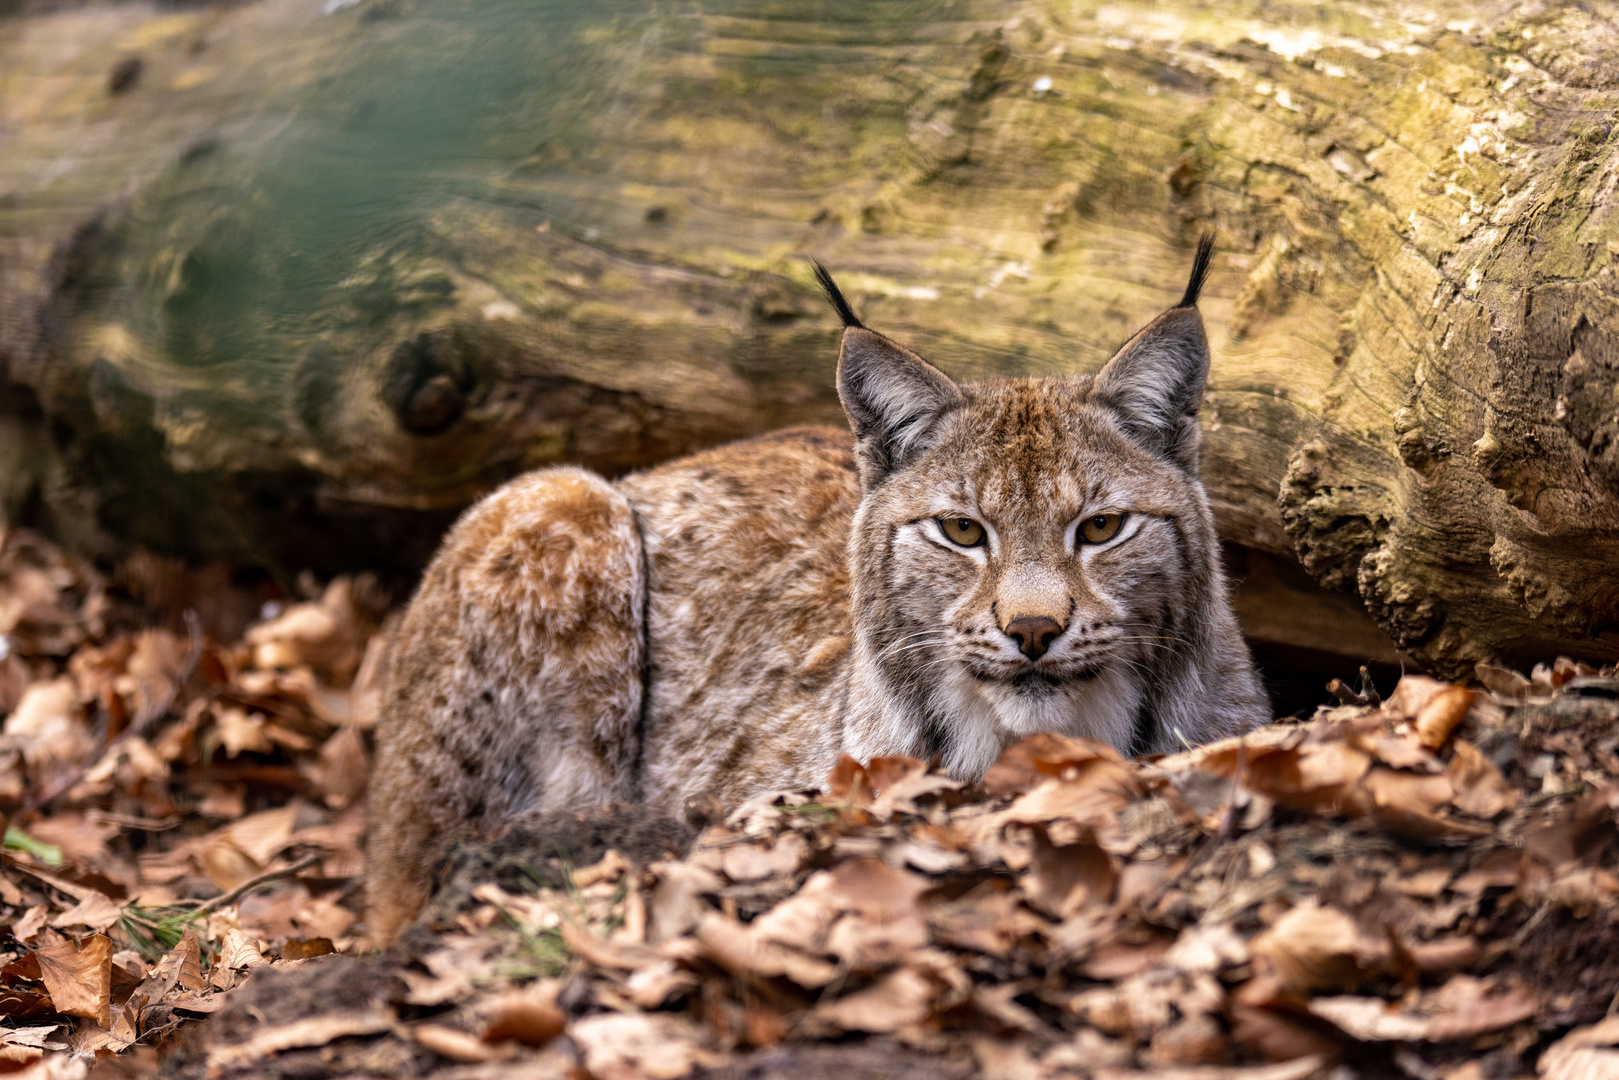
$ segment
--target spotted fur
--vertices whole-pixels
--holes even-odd
[[[1209,253],[1201,248],[1185,298],[1130,340],[1098,375],[961,383],[859,322],[824,270],[822,280],[846,324],[837,384],[853,430],[799,428],[705,452],[611,483],[572,468],[546,469],[518,479],[470,510],[451,532],[409,608],[396,649],[371,796],[368,887],[370,933],[385,944],[421,905],[443,839],[465,823],[492,826],[516,813],[634,797],[677,811],[694,796],[732,805],[763,790],[819,784],[840,753],[938,758],[955,777],[976,779],[1011,741],[1041,731],[1091,737],[1130,753],[1159,752],[1241,731],[1267,718],[1268,706],[1230,610],[1211,514],[1198,475],[1198,409],[1209,358],[1196,301]],[[1034,656],[1008,628],[1030,618],[1059,628]],[[950,517],[982,523],[984,543],[962,548],[941,530]],[[1084,541],[1081,522],[1122,513],[1118,534],[1101,544]]]

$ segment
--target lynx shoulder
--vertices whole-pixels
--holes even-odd
[[[1238,732],[1266,719],[1268,706],[1231,612],[1210,510],[1198,476],[1199,408],[1210,356],[1196,301],[1212,250],[1204,239],[1184,299],[1135,335],[1097,374],[959,384],[903,346],[861,325],[826,271],[815,268],[845,327],[836,381],[851,430],[799,428],[711,450],[611,483],[575,468],[546,469],[517,479],[468,511],[449,534],[410,605],[397,640],[371,792],[367,898],[372,939],[385,944],[421,906],[442,841],[460,827],[494,827],[517,813],[633,798],[673,808],[702,795],[732,805],[763,790],[817,785],[840,754],[936,757],[955,777],[976,779],[1011,741],[1043,731],[1094,738],[1130,754],[1161,751]]]

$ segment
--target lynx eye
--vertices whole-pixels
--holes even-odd
[[[965,517],[947,517],[936,520],[945,537],[953,543],[963,547],[973,547],[981,545],[985,539],[985,531],[983,526],[975,520]]]
[[[1087,543],[1097,544],[1106,542],[1117,535],[1125,519],[1125,515],[1121,513],[1108,513],[1095,515],[1083,520],[1079,527],[1079,533],[1082,540]]]

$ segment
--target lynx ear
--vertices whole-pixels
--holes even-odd
[[[962,402],[961,390],[949,377],[912,352],[885,337],[862,327],[850,327],[844,333],[837,374],[838,393],[857,437],[867,485],[877,482],[902,464],[907,457],[927,444],[927,437],[941,415]]]
[[[910,454],[923,446],[937,418],[963,400],[960,389],[949,377],[911,351],[862,325],[829,273],[817,262],[810,260],[816,279],[845,326],[837,373],[837,385],[840,399],[857,437],[864,482],[868,487],[890,474]]]
[[[1212,235],[1205,235],[1200,243],[1187,289],[1180,304],[1163,313],[1132,337],[1098,373],[1091,387],[1094,399],[1115,411],[1129,435],[1143,446],[1166,454],[1188,469],[1196,469],[1199,434],[1196,418],[1209,369],[1210,355],[1202,318],[1195,307],[1212,251]]]

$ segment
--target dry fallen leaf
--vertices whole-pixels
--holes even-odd
[[[1085,1075],[1097,1069],[1125,1066],[1132,1060],[1134,1055],[1128,1044],[1108,1038],[1092,1028],[1082,1027],[1066,1042],[1060,1042],[1050,1048],[1040,1059],[1040,1064],[1048,1070],[1058,1070]]]
[[[1250,955],[1249,944],[1228,924],[1216,923],[1196,925],[1186,928],[1164,955],[1163,962],[1169,967],[1188,973],[1217,974],[1223,970],[1240,966],[1248,962]]]
[[[1546,1050],[1539,1060],[1538,1071],[1543,1080],[1608,1080],[1619,1075],[1619,1016],[1610,1016],[1593,1025],[1576,1028]]]
[[[1148,1064],[1160,1067],[1174,1066],[1218,1065],[1230,1057],[1230,1044],[1220,1024],[1212,1016],[1200,1014],[1186,1017],[1152,1036],[1145,1059]]]
[[[94,863],[104,858],[108,852],[108,842],[123,831],[119,824],[104,820],[93,814],[83,814],[71,811],[58,811],[49,816],[31,824],[28,831],[37,840],[60,847],[66,860],[83,863]],[[165,768],[163,775],[168,776]]]
[[[341,937],[356,920],[355,914],[329,897],[317,897],[303,904],[293,913],[292,920],[305,937],[335,939]]]
[[[715,893],[721,888],[722,881],[714,872],[688,862],[673,862],[659,861],[647,868],[656,881],[650,897],[650,941],[656,943],[677,938],[689,933],[709,909],[701,897]]]
[[[1106,905],[1111,901],[1118,877],[1110,856],[1097,845],[1085,842],[1059,846],[1051,844],[1043,827],[1031,827],[1033,845],[1029,869],[1023,880],[1024,890],[1036,906],[1059,918],[1065,918],[1082,908],[1095,905]]]
[[[94,751],[95,743],[83,718],[74,681],[66,677],[47,682],[37,682],[29,686],[16,708],[4,722],[5,741],[20,752],[38,790],[46,790],[65,780],[72,771]]]
[[[188,645],[177,636],[164,628],[154,628],[136,634],[123,676],[114,681],[117,691],[129,699],[130,713],[134,716],[149,716],[172,700],[178,680],[184,672]]]
[[[1317,997],[1308,1004],[1311,1013],[1327,1020],[1351,1036],[1362,1041],[1424,1041],[1447,1042],[1468,1039],[1530,1019],[1536,1014],[1539,1003],[1537,996],[1522,988],[1510,988],[1498,994],[1489,993],[1494,987],[1490,983],[1465,975],[1457,975],[1438,990],[1424,996],[1414,1009],[1396,1006],[1377,998],[1353,997]]]
[[[1387,945],[1364,936],[1353,918],[1335,907],[1323,906],[1312,899],[1287,911],[1271,927],[1254,938],[1250,946],[1254,955],[1265,957],[1286,985],[1301,991],[1348,989],[1358,986],[1381,967],[1387,952]]]
[[[890,919],[880,920],[852,913],[838,920],[827,935],[825,949],[837,958],[848,970],[856,972],[872,972],[888,968],[902,961],[915,950],[924,947],[929,941],[929,929],[926,921],[917,911]]]
[[[1383,713],[1393,719],[1412,721],[1434,700],[1451,688],[1451,684],[1426,676],[1408,673],[1403,675],[1383,707]]]
[[[1480,682],[1492,693],[1507,700],[1518,701],[1526,700],[1531,690],[1531,682],[1515,671],[1486,663],[1481,662],[1475,665],[1475,673]]]
[[[856,807],[866,807],[871,805],[875,798],[870,777],[864,766],[847,754],[841,754],[827,780],[826,791],[832,800],[846,803]]]
[[[771,940],[758,932],[758,925],[746,926],[721,914],[713,913],[704,916],[694,934],[707,956],[722,967],[741,977],[786,977],[805,988],[818,988],[831,982],[837,975],[837,965]]]
[[[96,934],[80,945],[70,941],[36,948],[33,954],[39,964],[40,974],[57,1012],[93,1020],[105,1029],[111,1025],[110,1003],[113,944],[105,935]]]
[[[1475,691],[1459,686],[1450,686],[1428,701],[1416,715],[1413,722],[1417,736],[1424,746],[1436,750],[1444,745],[1453,731],[1467,715],[1476,697]]]
[[[228,930],[220,947],[219,954],[214,963],[228,969],[240,969],[267,962],[259,946],[249,935],[239,929],[232,928]]]
[[[1205,1066],[1156,1068],[1147,1073],[1115,1068],[1098,1068],[1093,1074],[1094,1080],[1305,1080],[1326,1075],[1327,1056],[1317,1053],[1267,1065],[1231,1066]]]
[[[1400,769],[1409,769],[1421,772],[1442,772],[1444,767],[1437,756],[1412,733],[1383,733],[1371,740],[1369,747],[1381,763]]]
[[[298,812],[296,804],[260,812],[233,822],[217,830],[203,842],[199,858],[205,872],[217,887],[227,890],[263,871],[273,857],[287,845],[291,837]]]
[[[338,1038],[375,1034],[390,1030],[395,1022],[385,1011],[379,1009],[355,1012],[336,1011],[261,1030],[240,1043],[213,1048],[208,1054],[209,1075],[217,1075],[247,1067],[265,1058],[286,1050],[315,1046],[323,1046]]]
[[[201,950],[201,938],[195,928],[187,928],[175,948],[162,957],[132,994],[130,1000],[139,1008],[172,1000],[175,989],[191,992],[200,991],[206,985],[200,968]]]
[[[59,928],[83,926],[97,932],[103,931],[117,922],[124,910],[100,892],[92,892],[73,907],[50,920],[50,925]]]
[[[1025,793],[1051,775],[1050,762],[1063,759],[1070,752],[1069,741],[1056,734],[1039,734],[1021,740],[1004,751],[985,773],[981,785],[987,793],[994,797]]]
[[[665,959],[656,961],[634,971],[625,981],[625,990],[630,1001],[643,1009],[657,1009],[667,1004],[674,995],[687,992],[702,984],[697,974],[679,966],[674,960]]]
[[[917,813],[918,800],[958,790],[964,785],[928,768],[925,762],[906,756],[875,757],[867,766],[869,776],[878,793],[878,797],[872,807],[872,814],[880,820],[889,820],[897,813]]]
[[[1413,815],[1431,815],[1451,800],[1454,791],[1448,778],[1443,775],[1425,775],[1392,769],[1382,766],[1374,766],[1362,777],[1361,784],[1371,795],[1377,807]]]
[[[44,1047],[48,1038],[57,1031],[60,1025],[50,1025],[0,1029],[0,1066],[8,1067],[7,1072],[40,1060],[44,1054]]]
[[[418,1043],[438,1055],[459,1062],[473,1064],[506,1059],[512,1057],[512,1048],[508,1046],[494,1046],[469,1033],[443,1025],[432,1023],[420,1023],[410,1029],[411,1035]]]
[[[1451,802],[1463,812],[1486,820],[1495,818],[1516,804],[1516,796],[1496,766],[1469,742],[1458,740],[1453,749],[1453,755],[1447,771],[1447,775],[1456,794]]]
[[[675,1080],[688,1074],[700,1064],[713,1065],[723,1061],[718,1055],[705,1053],[699,1048],[697,1032],[686,1022],[666,1014],[598,1014],[579,1019],[567,1031],[583,1053],[585,1067],[595,1080]]]
[[[319,602],[292,605],[273,620],[251,628],[246,635],[246,642],[252,646],[254,664],[261,669],[311,667],[335,685],[347,684],[360,666],[367,630],[354,602],[352,583],[348,578],[338,577],[329,584]]]
[[[1297,790],[1265,791],[1283,805],[1310,812],[1347,814],[1364,813],[1368,809],[1366,794],[1360,782],[1374,768],[1370,754],[1345,742],[1327,741],[1307,744],[1300,748],[1298,761],[1299,781]]]
[[[334,944],[329,938],[316,937],[307,939],[297,938],[289,939],[280,946],[279,959],[286,961],[295,961],[333,954],[336,950]]]
[[[1476,939],[1469,936],[1460,936],[1410,943],[1406,947],[1418,971],[1429,976],[1453,974],[1471,969],[1483,958],[1484,952]]]
[[[16,920],[11,929],[12,934],[20,941],[27,942],[33,941],[37,934],[47,923],[50,916],[50,909],[44,905],[36,905],[26,910],[23,915]]]
[[[722,850],[720,869],[732,882],[761,881],[772,877],[794,874],[809,856],[808,848],[802,837],[795,833],[787,833],[777,838],[773,845],[766,847],[755,845],[732,845]]]
[[[298,806],[288,805],[254,814],[233,823],[225,830],[231,842],[262,867],[287,844],[298,815]]]
[[[890,866],[878,859],[856,858],[841,862],[829,872],[828,900],[846,910],[857,911],[868,917],[881,920],[897,918],[913,911],[918,899],[932,884],[927,878]]]
[[[1128,805],[1141,793],[1140,783],[1128,767],[1112,760],[1098,758],[1067,770],[1062,777],[1048,779],[1017,799],[994,819],[1001,823],[1043,824],[1054,842],[1071,843],[1092,830],[1107,826],[1116,812]]]
[[[356,802],[364,793],[370,769],[369,757],[359,727],[347,724],[340,727],[321,747],[317,761],[311,771],[317,792],[328,807],[335,809],[343,809]]]
[[[220,705],[214,709],[215,730],[228,758],[235,758],[243,752],[250,752],[268,754],[274,750],[274,746],[265,732],[265,719],[262,715],[250,714],[245,710],[236,706]]]
[[[896,970],[868,988],[815,1007],[813,1017],[843,1030],[876,1033],[892,1033],[920,1023],[932,1015],[938,994],[933,982],[913,968],[907,967]]]
[[[928,916],[935,942],[988,955],[1003,955],[1019,940],[1050,929],[1045,920],[1027,910],[1019,894],[1002,882],[989,881],[979,884],[958,899],[930,905]]]
[[[1047,1074],[1042,1065],[1035,1060],[1028,1047],[1022,1042],[979,1037],[972,1040],[971,1046],[983,1080],[1045,1080]]]
[[[11,1080],[86,1080],[89,1074],[90,1065],[85,1058],[60,1054],[45,1056],[32,1065],[11,1074]]]
[[[1487,889],[1514,887],[1524,880],[1524,854],[1516,850],[1506,850],[1490,853],[1465,872],[1449,884],[1449,891],[1465,897],[1481,896]]]
[[[532,1047],[543,1046],[562,1033],[566,1025],[565,1017],[548,996],[527,990],[503,995],[492,1004],[489,1021],[483,1032],[482,1038],[489,1043],[513,1041]]]

